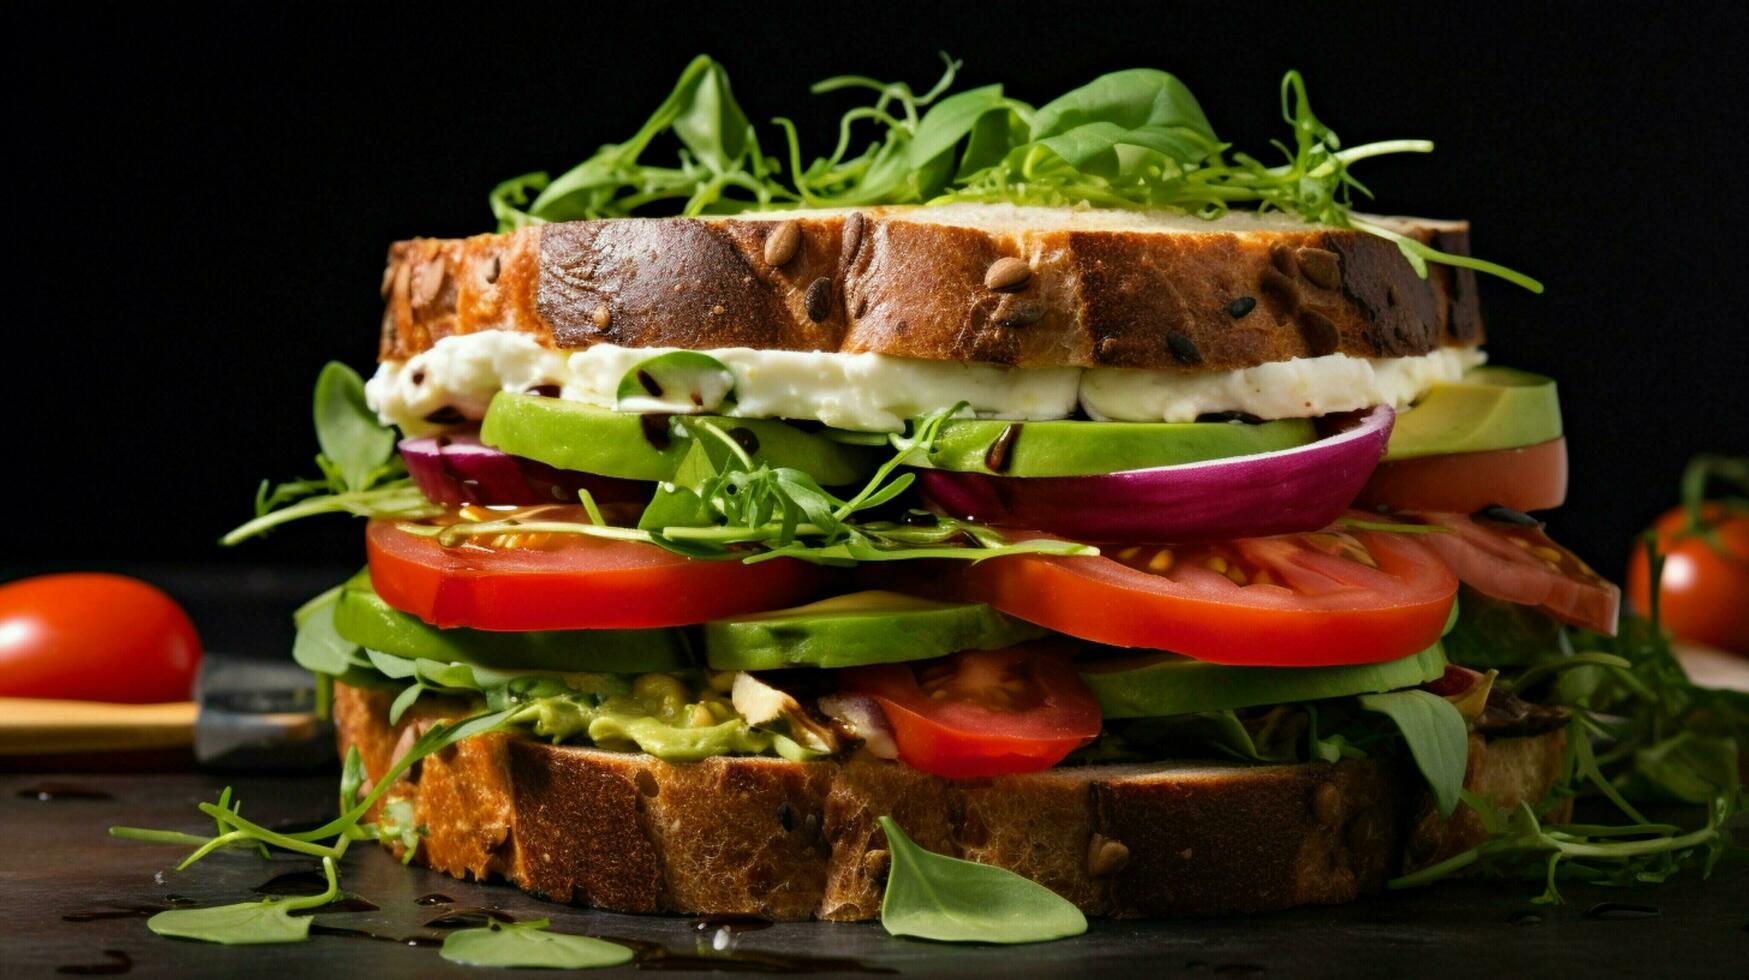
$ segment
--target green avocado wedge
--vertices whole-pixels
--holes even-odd
[[[540,671],[622,673],[666,672],[691,666],[684,638],[675,629],[494,632],[461,628],[439,629],[388,605],[372,589],[367,571],[362,571],[345,585],[334,611],[334,627],[341,637],[362,647],[411,660],[420,659],[497,671]]]
[[[1555,381],[1544,376],[1502,367],[1483,367],[1469,371],[1459,382],[1435,385],[1419,403],[1397,415],[1385,458],[1389,461],[1437,455],[1490,451],[1537,445],[1563,436],[1563,428]]]
[[[1324,667],[1241,667],[1209,663],[1168,654],[1125,658],[1081,664],[1081,676],[1099,702],[1104,718],[1161,717],[1330,698],[1413,687],[1442,677],[1447,663],[1441,647],[1436,644],[1416,655],[1383,663]]]
[[[1056,420],[1018,423],[1000,420],[956,419],[944,423],[929,454],[915,453],[907,464],[960,472],[973,472],[1018,477],[1090,476],[1122,471],[1183,464],[1294,448],[1314,441],[1318,435],[1309,419],[1287,419],[1254,424],[1235,422],[1173,423],[1107,422]]]
[[[804,666],[835,668],[934,658],[967,649],[998,649],[1043,636],[1045,630],[1006,616],[983,604],[941,602],[883,591],[866,591],[837,596],[802,606],[708,623],[704,628],[707,664],[716,669],[760,670]]]
[[[534,395],[501,392],[493,398],[482,424],[480,441],[494,448],[560,468],[631,480],[670,481],[693,442],[684,429],[692,418],[710,422],[735,436],[757,461],[807,472],[825,487],[854,483],[875,468],[875,455],[869,448],[832,441],[779,420],[726,418],[719,416],[670,416],[621,413],[579,403]],[[715,439],[706,439],[707,451],[715,455],[729,451]]]

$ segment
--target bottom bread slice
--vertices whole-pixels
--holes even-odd
[[[382,799],[405,801],[423,832],[415,859],[452,877],[505,878],[539,897],[621,911],[859,920],[877,918],[889,856],[876,818],[890,814],[923,848],[1007,868],[1052,888],[1094,916],[1193,916],[1344,902],[1381,887],[1391,874],[1461,851],[1483,833],[1472,812],[1441,821],[1417,773],[1367,760],[1291,765],[1244,765],[1197,761],[1063,767],[1040,773],[953,781],[874,758],[799,763],[767,757],[721,757],[671,764],[648,755],[552,744],[500,733],[468,739],[416,763]],[[334,712],[342,752],[355,745],[373,781],[431,724],[467,712],[466,703],[425,698],[394,726],[387,721],[391,694],[336,684]],[[1543,799],[1557,776],[1565,742],[1560,731],[1528,738],[1472,739],[1467,787],[1504,807]]]

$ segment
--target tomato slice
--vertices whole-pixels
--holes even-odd
[[[1167,650],[1204,661],[1242,665],[1303,666],[1369,663],[1408,657],[1432,645],[1441,635],[1457,589],[1457,579],[1431,551],[1408,533],[1333,530],[1175,548],[1133,546],[1114,550],[1111,557],[1020,555],[995,558],[949,570],[956,592],[1050,629],[1108,645]]]
[[[401,531],[393,521],[375,520],[366,531],[371,582],[384,601],[435,626],[507,631],[663,627],[698,623],[722,617],[789,606],[810,598],[826,580],[822,569],[794,559],[777,559],[749,565],[736,561],[691,559],[643,542],[612,540],[575,535],[546,535],[535,541],[502,548],[475,544],[446,548],[434,539]]]
[[[1042,771],[1097,736],[1102,723],[1098,704],[1074,668],[1066,643],[1047,640],[993,651],[969,651],[932,661],[875,665],[838,670],[840,690],[872,697],[881,707],[892,729],[901,761],[921,771],[954,779]]]
[[[1380,463],[1357,499],[1357,507],[1470,513],[1495,504],[1523,512],[1550,509],[1565,502],[1568,480],[1568,461],[1564,437],[1535,445],[1502,450],[1441,455]]]
[[[1401,515],[1447,528],[1451,533],[1423,535],[1425,541],[1464,583],[1494,598],[1540,608],[1563,622],[1614,635],[1620,603],[1620,588],[1606,580],[1569,551],[1552,541],[1539,524],[1519,524],[1456,513],[1416,513]]]

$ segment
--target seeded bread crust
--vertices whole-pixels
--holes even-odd
[[[731,347],[860,353],[1034,367],[1102,367],[1226,371],[1284,359],[1340,353],[1364,357],[1417,356],[1444,344],[1474,345],[1483,339],[1474,272],[1434,264],[1421,279],[1392,242],[1360,232],[1307,225],[1282,216],[1233,215],[1213,223],[1190,217],[987,205],[776,213],[722,218],[637,218],[559,223],[456,240],[418,239],[392,245],[383,282],[382,360],[404,360],[447,336],[499,329],[526,333],[557,349],[579,349],[603,342],[632,347]],[[1467,223],[1376,218],[1444,251],[1469,254]]]
[[[889,857],[876,817],[890,814],[922,847],[1008,868],[1057,890],[1089,914],[1134,917],[1211,915],[1343,902],[1379,888],[1406,863],[1422,864],[1481,839],[1479,822],[1437,819],[1416,775],[1362,760],[1287,766],[1243,766],[1196,762],[1075,767],[992,779],[946,780],[878,759],[800,763],[771,758],[723,757],[673,765],[651,757],[493,734],[466,740],[418,763],[384,798],[409,800],[426,830],[416,858],[455,877],[504,878],[543,898],[627,912],[750,915],[778,920],[877,918]],[[466,712],[463,702],[423,699],[395,726],[386,721],[391,694],[336,685],[334,712],[342,752],[355,745],[374,779],[431,724]],[[1558,772],[1563,734],[1493,740],[1473,755],[1468,787],[1502,804],[1543,798]]]

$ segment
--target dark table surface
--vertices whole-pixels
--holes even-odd
[[[448,908],[496,908],[520,919],[550,916],[557,930],[655,943],[669,955],[643,961],[643,968],[801,972],[896,971],[905,976],[1112,975],[1331,977],[1654,977],[1744,976],[1749,958],[1749,862],[1728,863],[1706,882],[1691,874],[1657,887],[1626,889],[1564,887],[1567,904],[1540,908],[1528,900],[1541,889],[1528,883],[1456,881],[1420,891],[1379,895],[1346,905],[1223,919],[1094,923],[1087,936],[1023,948],[950,946],[888,937],[876,924],[787,924],[730,933],[689,918],[620,915],[543,903],[502,884],[474,885],[397,863],[377,847],[360,844],[344,860],[342,886],[379,910],[324,914],[320,923],[393,939],[440,938],[443,930],[422,925]],[[211,833],[194,806],[233,784],[248,816],[267,825],[320,823],[335,810],[335,774],[223,776],[189,771],[175,756],[150,759],[160,771],[139,771],[131,761],[73,773],[0,773],[0,976],[52,975],[62,967],[119,966],[126,959],[129,977],[296,976],[442,977],[484,974],[440,959],[435,948],[325,934],[299,945],[226,947],[159,938],[146,929],[145,916],[176,901],[215,904],[251,900],[256,886],[279,874],[316,868],[308,859],[282,857],[270,862],[241,851],[217,854],[186,872],[172,870],[184,850],[108,838],[106,829],[115,823]],[[346,570],[124,569],[157,581],[186,603],[212,648],[262,657],[284,657],[291,633],[285,619],[298,602],[344,576]],[[1655,918],[1603,918],[1586,912],[1604,900],[1656,906]],[[55,784],[90,790],[102,798],[38,798],[37,790]],[[436,893],[454,900],[422,906],[417,899]]]
[[[657,943],[675,955],[721,957],[698,968],[798,971],[892,970],[908,976],[1125,974],[1302,977],[1482,977],[1743,976],[1749,950],[1749,867],[1739,862],[1704,882],[1690,875],[1658,887],[1625,890],[1567,887],[1567,905],[1537,908],[1527,900],[1537,889],[1522,883],[1451,882],[1422,891],[1381,895],[1347,905],[1234,918],[1156,922],[1096,921],[1087,936],[1021,948],[951,946],[890,938],[875,924],[785,924],[717,936],[717,925],[686,918],[611,914],[543,903],[504,885],[474,885],[399,864],[373,845],[358,845],[344,860],[342,887],[380,907],[378,911],[323,914],[320,922],[397,939],[443,935],[421,924],[451,908],[490,907],[523,919],[549,915],[558,930]],[[210,833],[194,805],[232,783],[253,820],[309,824],[332,815],[335,782],[331,775],[232,778],[190,773],[81,775],[0,775],[0,904],[9,920],[0,932],[0,975],[41,975],[66,967],[118,962],[104,951],[120,951],[132,962],[130,977],[232,976],[265,969],[268,975],[309,976],[324,971],[377,978],[480,975],[440,959],[436,950],[323,934],[300,946],[224,947],[154,937],[144,916],[179,900],[218,904],[253,899],[253,889],[279,874],[317,867],[302,857],[265,860],[243,851],[220,853],[181,873],[171,869],[184,850],[108,838],[106,827],[119,823]],[[1655,905],[1656,918],[1597,918],[1586,909],[1603,900]],[[90,789],[109,798],[36,798],[46,781]],[[453,903],[421,906],[417,899],[437,892]]]

